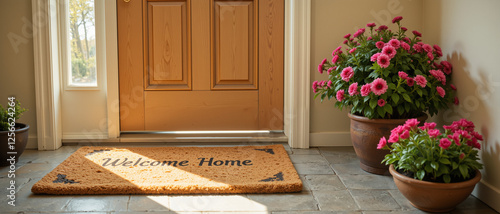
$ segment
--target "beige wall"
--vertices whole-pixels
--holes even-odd
[[[37,131],[36,116],[35,83],[34,85],[34,68],[33,45],[31,22],[32,17],[31,0],[5,0],[0,2],[0,97],[0,104],[5,107],[7,103],[7,97],[14,96],[20,101],[23,107],[29,109],[22,117],[19,122],[30,124],[28,148],[37,148],[36,135]]]
[[[390,26],[393,17],[398,16],[403,16],[402,24],[411,30],[422,30],[423,0],[379,0],[375,1],[371,0],[312,0],[311,35],[311,81],[327,79],[327,74],[319,74],[317,71],[317,66],[323,58],[331,59],[331,52],[343,42],[343,36],[348,33],[352,34],[358,29],[366,26],[367,23],[374,22],[378,25],[384,24]],[[324,101],[322,104],[319,99],[313,100],[314,95],[311,91],[311,116],[310,120],[311,128],[311,146],[320,146],[351,145],[349,130],[349,120],[347,116],[348,110],[340,111],[334,107],[334,101]]]
[[[485,168],[482,172],[483,178],[481,184],[476,187],[474,194],[500,212],[500,116],[499,112],[500,100],[500,75],[498,63],[500,58],[500,30],[499,26],[500,16],[500,1],[492,0],[471,1],[467,0],[424,0],[424,35],[427,36],[428,41],[440,44],[446,58],[454,65],[453,76],[453,82],[457,85],[459,98],[461,102],[459,106],[441,114],[439,119],[446,122],[452,121],[463,117],[473,121],[476,125],[476,129],[485,136],[481,156]]]

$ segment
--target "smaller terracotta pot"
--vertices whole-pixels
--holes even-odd
[[[390,165],[389,171],[393,177],[395,183],[399,190],[410,202],[413,206],[421,210],[429,212],[448,212],[452,210],[469,196],[477,183],[481,180],[481,174],[479,170],[476,170],[476,175],[469,180],[456,183],[437,183],[419,180],[405,176],[396,171],[392,165]]]

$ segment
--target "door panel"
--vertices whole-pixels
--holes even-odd
[[[284,0],[255,0],[235,1],[213,0],[132,0],[127,3],[122,0],[117,0],[118,15],[120,102],[121,131],[140,131],[221,130],[283,130],[283,52]]]

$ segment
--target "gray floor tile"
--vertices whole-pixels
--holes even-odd
[[[156,196],[136,195],[131,195],[129,200],[128,207],[128,211],[140,212],[153,211],[170,211],[170,198],[171,197],[162,195],[160,196]]]
[[[170,196],[170,209],[173,211],[239,211],[267,211],[268,209],[265,205],[250,199],[244,195],[204,195],[188,196],[182,195],[184,196]]]
[[[321,155],[297,155],[293,154],[289,156],[292,162],[293,163],[323,163],[328,164],[328,161]]]
[[[318,148],[321,154],[325,156],[339,155],[354,154],[355,154],[355,151],[353,147],[345,146],[340,146],[338,147],[320,147]]]
[[[320,153],[318,148],[312,148],[308,149],[291,149],[292,153],[292,154],[299,155],[319,155]]]
[[[289,212],[291,211],[287,211],[285,212],[272,212],[272,214],[362,214],[362,212],[360,211],[297,211]]]
[[[346,190],[346,188],[340,179],[335,175],[306,175],[305,178],[308,185],[310,189],[314,191],[319,190]]]
[[[388,191],[395,200],[400,206],[403,209],[401,210],[409,211],[413,210],[417,210],[417,208],[416,208],[410,204],[410,202],[403,196],[399,190],[388,190]]]
[[[309,211],[318,210],[318,206],[313,196],[310,192],[301,192],[303,193],[281,194],[252,194],[247,196],[252,200],[265,207],[267,211]]]
[[[58,164],[54,163],[50,164],[46,163],[29,163],[31,164],[27,164],[19,169],[20,170],[16,170],[16,176],[20,178],[41,178],[43,177],[55,168]]]
[[[375,210],[380,211],[384,210],[388,211],[395,210],[401,210],[401,208],[392,196],[385,190],[350,190],[351,194],[358,205],[362,210]]]
[[[67,211],[85,212],[90,211],[127,211],[127,207],[129,202],[130,196],[128,195],[120,195],[114,196],[102,195],[97,196],[74,196],[69,202],[64,209]]]
[[[360,175],[338,174],[339,177],[348,189],[367,189],[365,190],[372,189],[397,189],[393,181],[393,178],[389,176],[379,175],[372,175],[374,174],[366,175]]]
[[[352,174],[371,175],[373,175],[372,174],[365,171],[360,168],[359,161],[355,162],[357,163],[341,164],[331,164],[331,166],[335,172],[335,173],[339,175]]]
[[[331,167],[326,163],[298,163],[294,165],[298,173],[303,175],[310,174],[335,174]]]
[[[355,211],[359,210],[359,206],[355,202],[349,191],[345,190],[330,191],[326,191],[322,190],[323,191],[314,191],[313,193],[319,202],[319,206],[320,210],[331,211]]]

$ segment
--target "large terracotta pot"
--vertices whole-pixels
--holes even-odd
[[[421,210],[429,212],[448,212],[452,210],[469,196],[477,183],[481,180],[481,174],[479,170],[476,170],[476,175],[469,180],[456,183],[436,183],[414,179],[401,174],[394,169],[393,165],[391,165],[389,170],[393,177],[395,183],[399,190],[410,202],[413,206]]]
[[[381,150],[377,149],[377,145],[381,137],[385,136],[388,140],[390,135],[390,131],[396,127],[405,123],[407,119],[370,119],[360,116],[349,114],[348,115],[351,120],[350,130],[352,143],[356,153],[360,161],[360,167],[365,171],[376,174],[383,174],[387,173],[389,167],[386,165],[381,163],[385,156],[390,150]],[[425,114],[417,119],[422,122],[426,120],[428,116]]]
[[[19,162],[19,157],[24,151],[26,147],[28,139],[28,135],[29,125],[20,123],[16,123],[16,130],[14,131],[15,135],[15,148],[16,149],[12,150],[9,148],[8,139],[9,138],[8,133],[10,133],[10,131],[0,131],[0,166],[6,166],[11,165],[10,162],[11,161],[7,161],[11,156],[15,156],[15,163]],[[8,152],[14,152],[18,153],[14,155],[6,153]]]

